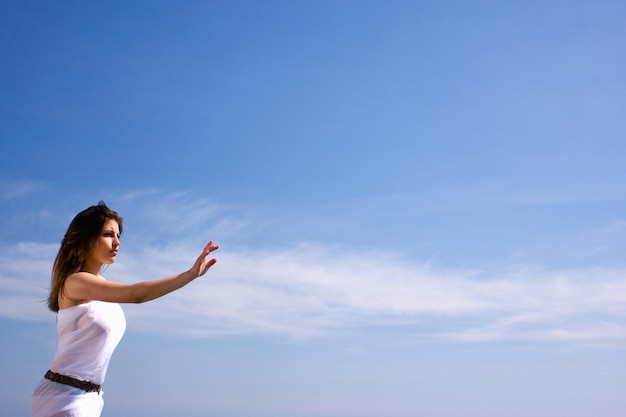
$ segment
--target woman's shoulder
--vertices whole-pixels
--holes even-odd
[[[73,307],[91,302],[93,300],[75,296],[81,292],[83,291],[77,290],[82,287],[90,286],[91,283],[96,283],[104,279],[102,276],[93,274],[85,271],[78,271],[67,276],[64,285],[64,290],[59,295],[59,310],[62,310]]]

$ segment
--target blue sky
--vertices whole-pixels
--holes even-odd
[[[219,263],[202,279],[168,297],[147,304],[124,306],[129,327],[110,364],[103,416],[330,417],[619,417],[626,408],[626,262],[626,51],[626,6],[620,1],[191,1],[23,2],[0,2],[0,317],[0,364],[5,376],[0,383],[0,408],[14,417],[28,417],[30,393],[52,359],[56,341],[54,317],[44,306],[52,261],[69,221],[79,211],[103,199],[126,219],[119,261],[104,272],[108,279],[130,282],[158,278],[186,269],[209,238],[220,243]]]

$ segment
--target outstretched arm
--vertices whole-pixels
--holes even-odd
[[[211,241],[206,246],[192,267],[187,271],[161,279],[129,284],[107,281],[101,277],[85,272],[80,272],[70,275],[66,280],[64,290],[64,296],[72,300],[72,305],[94,300],[123,303],[141,303],[161,297],[182,287],[206,273],[210,267],[217,262],[217,258],[208,259],[209,254],[220,248]]]

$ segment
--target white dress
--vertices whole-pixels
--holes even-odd
[[[86,303],[61,310],[57,313],[58,347],[50,368],[53,372],[101,385],[104,381],[111,355],[122,337],[126,326],[124,314],[119,304],[96,301]],[[44,379],[40,381],[33,394],[31,404],[33,417],[100,417],[103,405],[102,393],[88,392],[83,390]]]

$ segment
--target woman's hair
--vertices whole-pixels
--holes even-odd
[[[97,205],[92,206],[77,214],[71,222],[63,239],[52,269],[51,288],[47,302],[49,309],[55,312],[59,312],[59,303],[58,299],[64,288],[65,281],[68,276],[79,271],[87,257],[94,249],[105,223],[109,220],[118,222],[120,234],[122,230],[122,218],[114,211],[108,208],[102,200]]]

